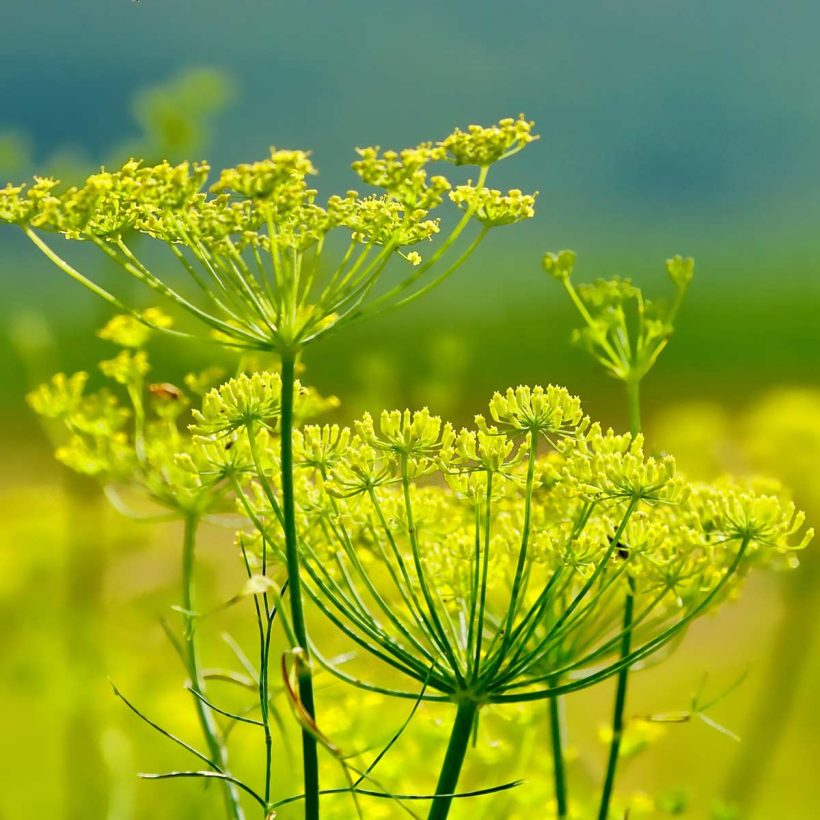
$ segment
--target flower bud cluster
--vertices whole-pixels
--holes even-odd
[[[477,188],[470,185],[457,186],[450,194],[451,200],[461,208],[473,214],[475,218],[486,226],[491,227],[517,223],[533,217],[535,213],[535,201],[538,193],[530,195],[524,194],[518,189],[513,189],[504,194],[497,190],[485,188]]]
[[[643,637],[647,639],[721,601],[751,563],[789,567],[775,557],[805,546],[812,532],[799,536],[804,521],[789,503],[751,490],[690,483],[677,472],[673,459],[645,456],[641,437],[605,431],[582,415],[579,401],[560,387],[513,388],[491,399],[492,428],[480,416],[476,428],[457,432],[427,411],[385,412],[377,423],[367,415],[349,432],[334,426],[314,428],[301,440],[297,460],[322,490],[302,506],[306,527],[304,558],[310,576],[314,561],[322,561],[322,589],[310,589],[342,619],[355,610],[351,627],[419,677],[433,668],[445,681],[473,677],[476,686],[507,686],[500,625],[508,623],[521,643],[512,643],[518,656],[532,654],[532,665],[515,666],[518,688],[557,668],[599,662],[615,651],[608,639],[619,629],[619,610],[606,604],[628,590],[658,632]],[[378,591],[378,604],[390,611],[368,628],[372,615],[350,596],[351,584]],[[575,596],[592,596],[571,616],[562,610]],[[528,444],[545,437],[552,446],[546,454]],[[519,571],[528,583],[513,596]],[[534,617],[529,607],[540,613],[530,629],[520,626]],[[481,675],[489,667],[500,683]],[[549,597],[557,578],[560,595]],[[323,491],[333,503],[318,500]]]
[[[614,277],[576,286],[571,282],[576,256],[569,250],[556,253],[546,253],[542,261],[543,269],[564,286],[579,312],[585,324],[573,332],[573,341],[588,351],[615,378],[636,385],[652,367],[673,333],[675,317],[694,274],[694,259],[676,256],[665,261],[667,272],[675,287],[676,294],[672,304],[645,298],[641,290],[629,278]]]
[[[568,434],[580,426],[583,420],[580,399],[570,395],[565,388],[552,385],[546,386],[508,388],[504,394],[495,393],[490,403],[490,415],[502,430],[506,429],[516,433],[529,433],[535,436],[559,436]],[[487,427],[481,416],[475,418],[479,427]]]
[[[282,402],[282,383],[279,373],[265,371],[248,374],[243,373],[206,393],[203,399],[202,408],[193,410],[194,423],[191,428],[194,434],[202,436],[225,436],[237,430],[254,426],[276,429],[281,416]],[[313,417],[338,406],[338,400],[334,397],[323,398],[310,388],[304,386],[297,380],[294,387],[294,418],[300,421]]]
[[[406,209],[402,203],[387,196],[375,196],[359,198],[357,191],[348,191],[344,197],[333,195],[328,202],[328,217],[331,223],[349,230],[354,241],[364,244],[373,244],[383,246],[389,243],[399,247],[412,245],[425,240],[430,240],[440,231],[440,220],[427,218],[428,211],[422,208]]]
[[[502,119],[496,125],[488,127],[472,125],[465,131],[457,129],[440,144],[446,150],[448,158],[457,165],[471,165],[486,167],[514,153],[539,137],[533,133],[534,122],[528,122],[522,113],[517,119],[509,118]]]
[[[0,190],[0,221],[20,225],[30,240],[56,266],[112,304],[123,305],[116,281],[110,291],[79,271],[41,236],[52,231],[70,239],[90,242],[131,277],[195,318],[207,335],[228,347],[294,353],[343,324],[419,297],[463,265],[492,227],[518,222],[533,216],[535,197],[514,189],[505,194],[484,187],[489,164],[512,154],[533,140],[532,124],[522,118],[456,132],[442,142],[426,142],[400,151],[360,148],[352,169],[375,192],[332,194],[323,204],[307,179],[317,172],[307,151],[271,148],[267,158],[222,170],[208,188],[209,166],[205,163],[160,164],[149,166],[131,159],[116,171],[99,170],[78,186],[66,188],[56,179],[36,178],[29,187],[10,185]],[[189,281],[180,284],[155,272],[131,244],[139,233],[163,244]],[[448,178],[431,170],[432,164],[480,162],[479,183],[454,189]],[[380,290],[376,286],[388,263],[398,257],[417,269],[392,287]],[[437,211],[449,194],[463,214],[446,233]],[[485,228],[462,250],[453,248],[471,218]],[[414,245],[437,239],[438,247],[425,261]],[[164,325],[133,313],[149,327],[165,329]],[[349,239],[348,244],[328,241],[331,235]],[[341,251],[339,257],[328,265],[328,255]],[[429,273],[439,262],[442,271]]]

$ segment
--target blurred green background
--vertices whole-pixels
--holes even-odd
[[[72,4],[38,0],[0,8],[0,183],[47,171],[70,177],[135,154],[157,160],[207,157],[215,167],[262,157],[269,145],[313,149],[322,194],[355,184],[349,166],[356,145],[400,147],[523,111],[536,122],[542,140],[494,172],[493,184],[540,191],[536,220],[497,233],[458,275],[402,313],[362,325],[313,349],[307,363],[310,382],[343,398],[343,417],[382,406],[426,405],[459,421],[481,409],[492,390],[521,382],[557,382],[582,395],[590,414],[623,426],[626,405],[616,389],[568,339],[575,318],[558,287],[539,271],[542,251],[570,247],[579,252],[578,277],[630,275],[650,292],[665,290],[664,258],[678,252],[697,257],[697,272],[675,339],[644,387],[651,445],[671,449],[691,471],[706,477],[726,469],[768,472],[791,482],[799,501],[819,520],[820,292],[816,237],[820,216],[820,53],[816,47],[820,5],[807,2],[534,2],[294,3],[91,0]],[[92,331],[110,316],[107,307],[50,266],[10,228],[0,233],[0,414],[0,600],[1,818],[205,818],[217,815],[207,792],[189,783],[139,784],[131,773],[183,764],[113,701],[105,677],[110,675],[186,732],[180,674],[156,620],[176,600],[176,532],[127,524],[52,462],[49,443],[22,401],[28,386],[57,369],[89,368],[108,352]],[[741,801],[753,818],[813,818],[820,799],[814,768],[820,752],[820,722],[810,696],[820,683],[814,628],[820,579],[810,557],[799,579],[754,578],[740,603],[695,630],[667,665],[637,676],[629,708],[636,714],[684,708],[706,669],[718,691],[749,667],[744,684],[715,710],[745,740],[741,745],[697,722],[673,728],[625,771],[624,790],[655,795],[681,789],[690,795],[689,817],[708,817],[717,799]],[[609,715],[608,691],[569,704],[578,727],[570,776],[582,784],[597,782],[604,755],[595,733]],[[202,580],[214,601],[236,589],[241,570],[224,533],[213,533]],[[205,362],[203,351],[176,344],[154,350],[155,371],[166,380]],[[518,775],[517,767],[491,759],[473,777]],[[536,815],[495,804],[486,817]]]

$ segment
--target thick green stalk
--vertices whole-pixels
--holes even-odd
[[[449,795],[435,798],[427,820],[445,820],[448,816],[454,793],[456,789],[478,709],[477,703],[472,700],[463,700],[459,704],[444,761],[441,770],[436,790],[436,795]]]
[[[558,820],[565,820],[568,812],[566,782],[563,751],[563,723],[562,706],[559,696],[550,697],[550,727],[552,748],[554,780],[556,807],[556,815]],[[557,685],[557,681],[550,683],[551,686]]]
[[[185,517],[182,564],[182,605],[185,619],[184,644],[188,673],[192,690],[200,695],[205,696],[205,685],[199,669],[198,651],[196,637],[196,620],[194,596],[194,577],[196,534],[199,522],[198,515],[191,513]],[[227,753],[219,736],[219,732],[210,707],[199,697],[194,696],[194,702],[200,724],[208,749],[210,759],[219,766],[222,771],[227,773]],[[223,786],[227,815],[232,820],[244,820],[244,813],[241,807],[237,789],[234,784],[224,781]]]
[[[293,353],[287,352],[282,355],[281,446],[281,468],[282,502],[291,617],[291,623],[294,635],[304,655],[298,669],[298,681],[299,695],[302,705],[311,720],[315,720],[315,706],[306,627],[303,606],[295,515],[293,448],[295,361]],[[302,734],[305,805],[305,820],[317,820],[319,816],[319,787],[318,754],[316,737],[307,727],[303,727]]]

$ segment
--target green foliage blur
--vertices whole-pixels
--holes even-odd
[[[180,754],[130,715],[112,695],[108,677],[153,716],[182,736],[197,737],[181,669],[159,623],[176,603],[178,536],[173,526],[133,523],[114,512],[96,489],[53,462],[49,437],[23,405],[24,392],[53,371],[86,368],[105,354],[93,331],[109,317],[106,307],[64,280],[15,238],[0,238],[0,271],[10,296],[0,307],[0,448],[0,709],[5,721],[0,748],[0,819],[201,820],[215,815],[216,792],[193,783],[140,783],[134,773],[183,767]],[[771,223],[756,211],[721,234],[719,226],[691,221],[693,247],[670,247],[669,214],[623,216],[618,223],[589,229],[598,238],[578,260],[584,276],[631,274],[642,284],[664,279],[662,260],[673,253],[706,251],[671,347],[644,386],[646,426],[650,446],[674,453],[685,470],[697,477],[709,478],[727,470],[782,478],[814,524],[820,520],[820,380],[819,279],[811,274],[816,249],[810,233]],[[820,564],[810,550],[800,571],[787,579],[759,577],[719,619],[697,624],[665,665],[635,675],[630,700],[630,759],[620,785],[619,806],[631,806],[631,818],[676,816],[771,818],[813,818],[820,792],[814,769],[820,732],[812,695],[820,683],[815,623],[820,615]],[[537,264],[543,246],[570,246],[580,235],[560,236],[561,208],[581,206],[558,192],[542,192],[537,224],[523,240],[492,246],[445,287],[396,317],[372,321],[310,352],[306,380],[343,398],[342,418],[387,406],[421,406],[461,420],[495,389],[520,382],[561,384],[582,396],[590,414],[625,429],[627,410],[615,383],[606,381],[568,339],[575,319]],[[39,136],[5,117],[0,130],[0,181],[49,172],[70,179],[103,162],[111,165],[132,155],[173,160],[207,156],[243,90],[230,73],[216,69],[183,70],[162,83],[131,90],[132,133],[103,148],[54,147],[44,152]],[[456,806],[454,817],[534,818],[549,797],[544,726],[512,708],[487,719],[480,753],[467,766],[464,787],[481,787],[520,777],[543,782],[522,804],[514,793]],[[322,715],[323,727],[346,751],[383,744],[406,716],[406,705],[345,691],[320,678],[319,704],[332,688],[337,706]],[[569,698],[571,721],[569,776],[576,792],[597,788],[607,751],[602,733],[612,693],[605,687]],[[386,761],[379,777],[392,784],[424,782],[448,729],[434,708],[424,708],[398,754]],[[241,568],[222,531],[212,529],[203,549],[202,597],[215,603],[229,598],[241,583]],[[691,716],[679,723],[653,722],[645,717],[687,710],[707,671],[707,692],[720,693],[745,673],[742,683],[708,714],[740,737],[740,743]],[[175,342],[153,350],[155,370],[172,383],[187,370],[214,364],[206,352]],[[223,632],[240,635],[248,628],[241,613],[230,611],[212,620],[205,639],[214,666],[230,656]],[[295,733],[289,733],[274,788],[283,795],[294,791]],[[369,802],[366,817],[395,817],[389,804]],[[339,801],[328,816],[349,817],[350,805]],[[240,765],[255,766],[250,758],[238,736]],[[266,140],[286,140],[292,131],[285,126]],[[269,103],[256,92],[253,105]]]

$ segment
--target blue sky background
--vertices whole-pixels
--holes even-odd
[[[567,349],[568,305],[538,269],[543,250],[571,247],[579,252],[579,277],[625,274],[663,289],[662,259],[679,252],[697,257],[698,275],[682,325],[679,367],[706,370],[720,360],[736,375],[751,346],[766,362],[760,373],[810,382],[820,332],[815,329],[820,293],[815,235],[820,221],[820,56],[820,5],[806,0],[779,2],[632,0],[613,2],[518,0],[506,3],[355,0],[307,3],[207,0],[84,0],[80,3],[6,0],[0,13],[0,130],[24,133],[30,141],[32,170],[67,150],[98,164],[136,129],[129,102],[136,92],[192,66],[213,66],[231,74],[239,94],[216,128],[208,158],[217,166],[262,157],[269,146],[312,148],[320,173],[317,184],[324,194],[356,184],[348,166],[356,144],[399,147],[445,134],[454,126],[527,112],[543,140],[496,170],[494,184],[540,190],[537,219],[493,236],[478,259],[404,317],[408,323],[444,316],[467,335],[491,335],[525,317],[530,325],[525,357],[542,356],[560,378],[563,358],[538,350],[538,333]],[[8,298],[0,306],[2,316],[36,309],[62,324],[86,321],[92,297],[58,276],[23,240],[0,233]],[[499,366],[518,355],[514,344],[497,343]],[[477,349],[474,360],[494,354]]]

